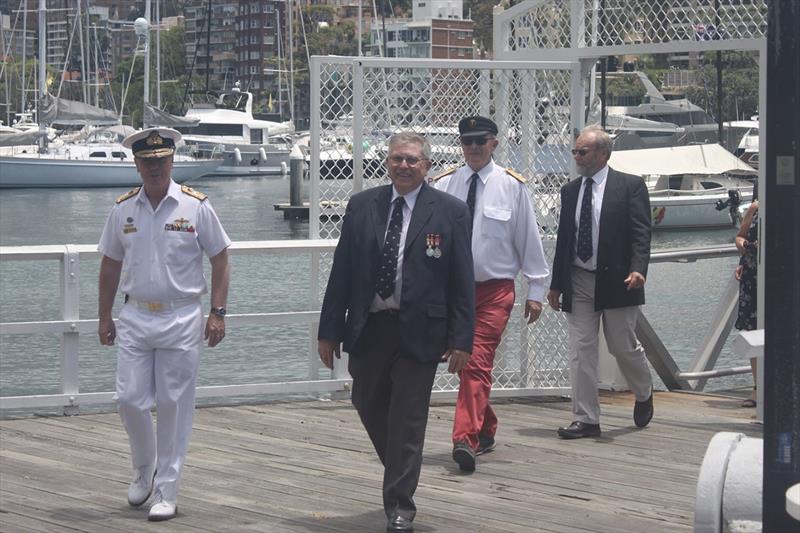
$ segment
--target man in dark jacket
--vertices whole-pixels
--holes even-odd
[[[318,338],[320,359],[329,368],[333,368],[334,356],[339,358],[339,342],[350,356],[348,369],[353,379],[352,400],[384,467],[383,496],[389,531],[412,531],[416,508],[412,498],[419,480],[430,396],[438,362],[449,361],[449,372],[459,372],[468,361],[472,347],[474,319],[474,283],[469,212],[466,204],[423,183],[430,166],[430,146],[424,138],[412,133],[398,133],[391,138],[386,163],[392,184],[363,191],[353,196],[348,204],[321,312]]]
[[[553,309],[567,311],[573,353],[570,366],[573,420],[570,426],[559,428],[558,433],[563,439],[600,436],[597,378],[599,330],[601,316],[609,351],[616,359],[625,378],[635,395],[634,420],[637,427],[645,427],[653,416],[652,382],[644,351],[635,334],[638,306],[644,304],[644,287],[650,254],[651,216],[648,192],[642,178],[615,171],[608,166],[612,145],[610,137],[600,128],[590,127],[582,131],[572,151],[580,177],[561,188],[561,207],[555,255],[548,301]]]

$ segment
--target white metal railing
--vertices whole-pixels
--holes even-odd
[[[0,396],[0,410],[63,406],[67,413],[77,413],[77,405],[104,404],[113,402],[114,392],[79,392],[79,338],[81,334],[96,335],[97,319],[79,319],[80,271],[81,260],[100,258],[95,245],[0,246],[0,261],[60,261],[60,287],[61,319],[52,321],[0,322],[0,335],[53,333],[61,336],[60,372],[61,392],[56,394]],[[197,392],[198,398],[300,393],[341,392],[349,390],[350,380],[345,364],[338,364],[330,378],[320,380],[318,372],[322,366],[316,355],[316,332],[320,307],[319,294],[320,254],[333,252],[336,240],[284,240],[280,241],[241,241],[233,243],[229,252],[235,255],[301,253],[309,253],[309,310],[292,312],[234,314],[226,316],[227,327],[259,326],[307,325],[309,333],[309,380],[242,384],[199,386]],[[714,364],[730,329],[733,293],[729,286],[723,294],[718,311],[687,372],[682,374],[645,318],[645,330],[639,332],[654,367],[669,388],[701,388],[708,377],[715,377]],[[688,262],[736,255],[735,245],[724,245],[695,249],[679,249],[653,252],[651,262]],[[496,395],[527,395],[530,391],[514,387],[495,390]],[[455,389],[445,387],[434,392],[438,396],[452,396]],[[739,368],[715,371],[717,376],[744,372]],[[700,379],[699,387],[687,386],[686,380]],[[556,394],[567,392],[556,387],[549,392]]]

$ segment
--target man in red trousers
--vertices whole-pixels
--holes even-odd
[[[453,429],[453,458],[463,471],[475,471],[475,457],[494,449],[498,420],[489,402],[495,353],[515,302],[515,278],[520,271],[529,284],[524,312],[529,324],[537,320],[542,310],[548,270],[530,194],[523,177],[514,171],[500,166],[491,157],[498,144],[496,124],[491,119],[473,115],[459,121],[460,142],[466,165],[433,178],[434,186],[466,202],[473,218],[472,248],[476,285],[476,309],[473,351],[467,366],[459,373],[460,383]]]

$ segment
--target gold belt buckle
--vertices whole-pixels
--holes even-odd
[[[163,309],[163,305],[159,302],[148,302],[147,305],[149,311],[152,312],[159,312]]]

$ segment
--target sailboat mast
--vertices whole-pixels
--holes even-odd
[[[160,70],[161,69],[160,52],[160,35],[161,21],[160,0],[156,0],[156,71],[157,75],[156,92],[156,104],[159,109],[161,109]]]
[[[39,58],[38,62],[39,78],[39,91],[37,121],[39,125],[39,131],[44,133],[45,127],[41,111],[44,97],[47,91],[46,82],[46,0],[39,0],[38,20],[39,36]],[[43,149],[45,144],[45,136],[40,136],[40,149]]]
[[[294,121],[294,85],[293,52],[294,45],[293,42],[293,0],[287,0],[288,6],[289,45],[288,47],[289,69],[289,111],[291,120]]]
[[[25,113],[26,97],[26,64],[27,56],[26,58],[27,50],[27,0],[21,0],[20,4],[23,10],[23,23],[22,38],[23,42],[22,53],[21,92],[21,106],[20,113]],[[40,44],[43,39],[43,34],[41,30],[44,26],[42,25],[40,19]]]
[[[148,30],[145,34],[144,74],[143,103],[143,110],[149,102],[149,84],[150,62],[150,33],[149,29],[151,20],[151,1],[147,0],[145,4],[145,13],[144,18],[146,19],[148,26]],[[147,124],[142,125],[146,128]]]

